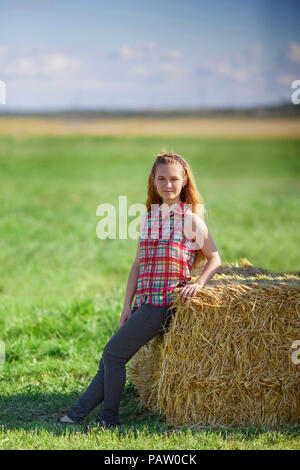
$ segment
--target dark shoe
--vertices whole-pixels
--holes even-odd
[[[112,430],[121,423],[117,422],[118,423],[109,423],[100,418],[98,419],[96,419],[95,422],[90,424],[85,427],[86,430],[89,431],[94,428],[101,430],[102,429],[110,429]]]

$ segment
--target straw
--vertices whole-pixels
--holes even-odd
[[[300,364],[295,364],[292,359],[292,345],[295,340],[300,340],[300,276],[293,273],[275,273],[253,266],[246,260],[242,258],[242,266],[222,266],[205,287],[198,291],[197,296],[182,303],[175,289],[173,305],[176,309],[168,328],[151,340],[134,355],[128,364],[129,377],[137,389],[141,404],[153,412],[165,416],[168,423],[173,426],[194,426],[236,425],[240,426],[259,425],[275,426],[300,423]]]

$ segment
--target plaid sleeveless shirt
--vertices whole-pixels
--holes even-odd
[[[143,227],[140,234],[140,266],[138,278],[136,294],[133,306],[137,308],[146,303],[154,305],[170,305],[172,302],[172,291],[175,287],[182,286],[192,278],[190,273],[195,255],[195,249],[192,248],[193,242],[185,237],[183,232],[184,220],[184,215],[189,208],[187,204],[180,203],[178,207],[164,215],[162,212],[162,204],[156,204],[154,210],[147,212],[147,216]]]

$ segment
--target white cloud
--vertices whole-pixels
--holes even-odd
[[[246,84],[253,82],[260,84],[264,83],[264,78],[262,72],[262,68],[260,64],[260,60],[262,50],[260,46],[256,44],[254,44],[247,49],[236,54],[231,57],[224,57],[219,60],[214,60],[202,61],[200,64],[200,70],[202,69],[209,72],[214,75],[227,78],[239,84]]]
[[[168,76],[172,75],[177,77],[177,78],[185,76],[186,70],[182,67],[178,65],[169,63],[161,63],[163,64],[149,65],[138,65],[134,66],[131,70],[131,75],[134,75],[138,77],[150,77],[155,75]]]
[[[263,78],[260,71],[259,67],[253,64],[246,64],[243,66],[239,65],[235,65],[232,60],[228,59],[224,59],[219,62],[215,61],[203,62],[200,67],[214,74],[231,79],[236,82],[241,83],[246,83],[252,81],[263,82]]]
[[[156,85],[158,84],[172,86],[176,86],[186,77],[187,73],[186,69],[179,64],[178,61],[182,56],[180,49],[166,49],[162,48],[154,41],[148,41],[146,42],[138,42],[133,46],[126,44],[121,45],[114,56],[116,56],[131,64],[127,69],[123,69],[123,73],[130,79],[139,81],[142,79],[150,81],[151,79]]]
[[[3,73],[13,78],[33,78],[37,77],[50,78],[64,78],[64,77],[76,74],[81,67],[81,61],[76,58],[70,57],[66,55],[57,53],[42,53],[34,56],[26,55],[21,55],[15,59],[6,61],[2,68]]]
[[[25,56],[14,60],[10,62],[4,66],[4,73],[10,76],[21,77],[34,77],[40,72],[40,68],[34,58]]]
[[[188,71],[179,65],[166,62],[167,63],[153,64],[138,64],[129,69],[127,73],[127,79],[128,81],[136,84],[136,86],[141,85],[145,81],[151,87],[155,87],[164,88],[169,91],[172,89],[181,89],[183,84],[188,81]]]
[[[289,45],[289,48],[287,54],[288,59],[292,62],[298,64],[300,64],[300,44],[295,42],[291,42]]]
[[[42,67],[45,74],[51,75],[55,75],[63,73],[70,73],[77,72],[81,65],[81,60],[74,58],[61,54],[48,54],[42,57]]]
[[[154,41],[150,41],[146,42],[139,42],[132,46],[125,44],[121,45],[117,52],[117,56],[122,58],[126,60],[149,61],[176,60],[181,57],[181,51],[178,49],[163,49]]]

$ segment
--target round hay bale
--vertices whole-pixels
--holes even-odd
[[[300,364],[294,364],[292,344],[296,340],[300,340],[300,277],[292,273],[274,273],[251,266],[246,259],[241,267],[223,266],[204,288],[200,290],[197,296],[183,304],[174,290],[174,305],[176,309],[167,328],[144,346],[132,357],[128,364],[129,377],[137,389],[141,404],[153,412],[164,415],[171,426],[193,425],[206,426],[224,425],[247,426],[251,425],[272,427],[280,425],[300,423]]]

